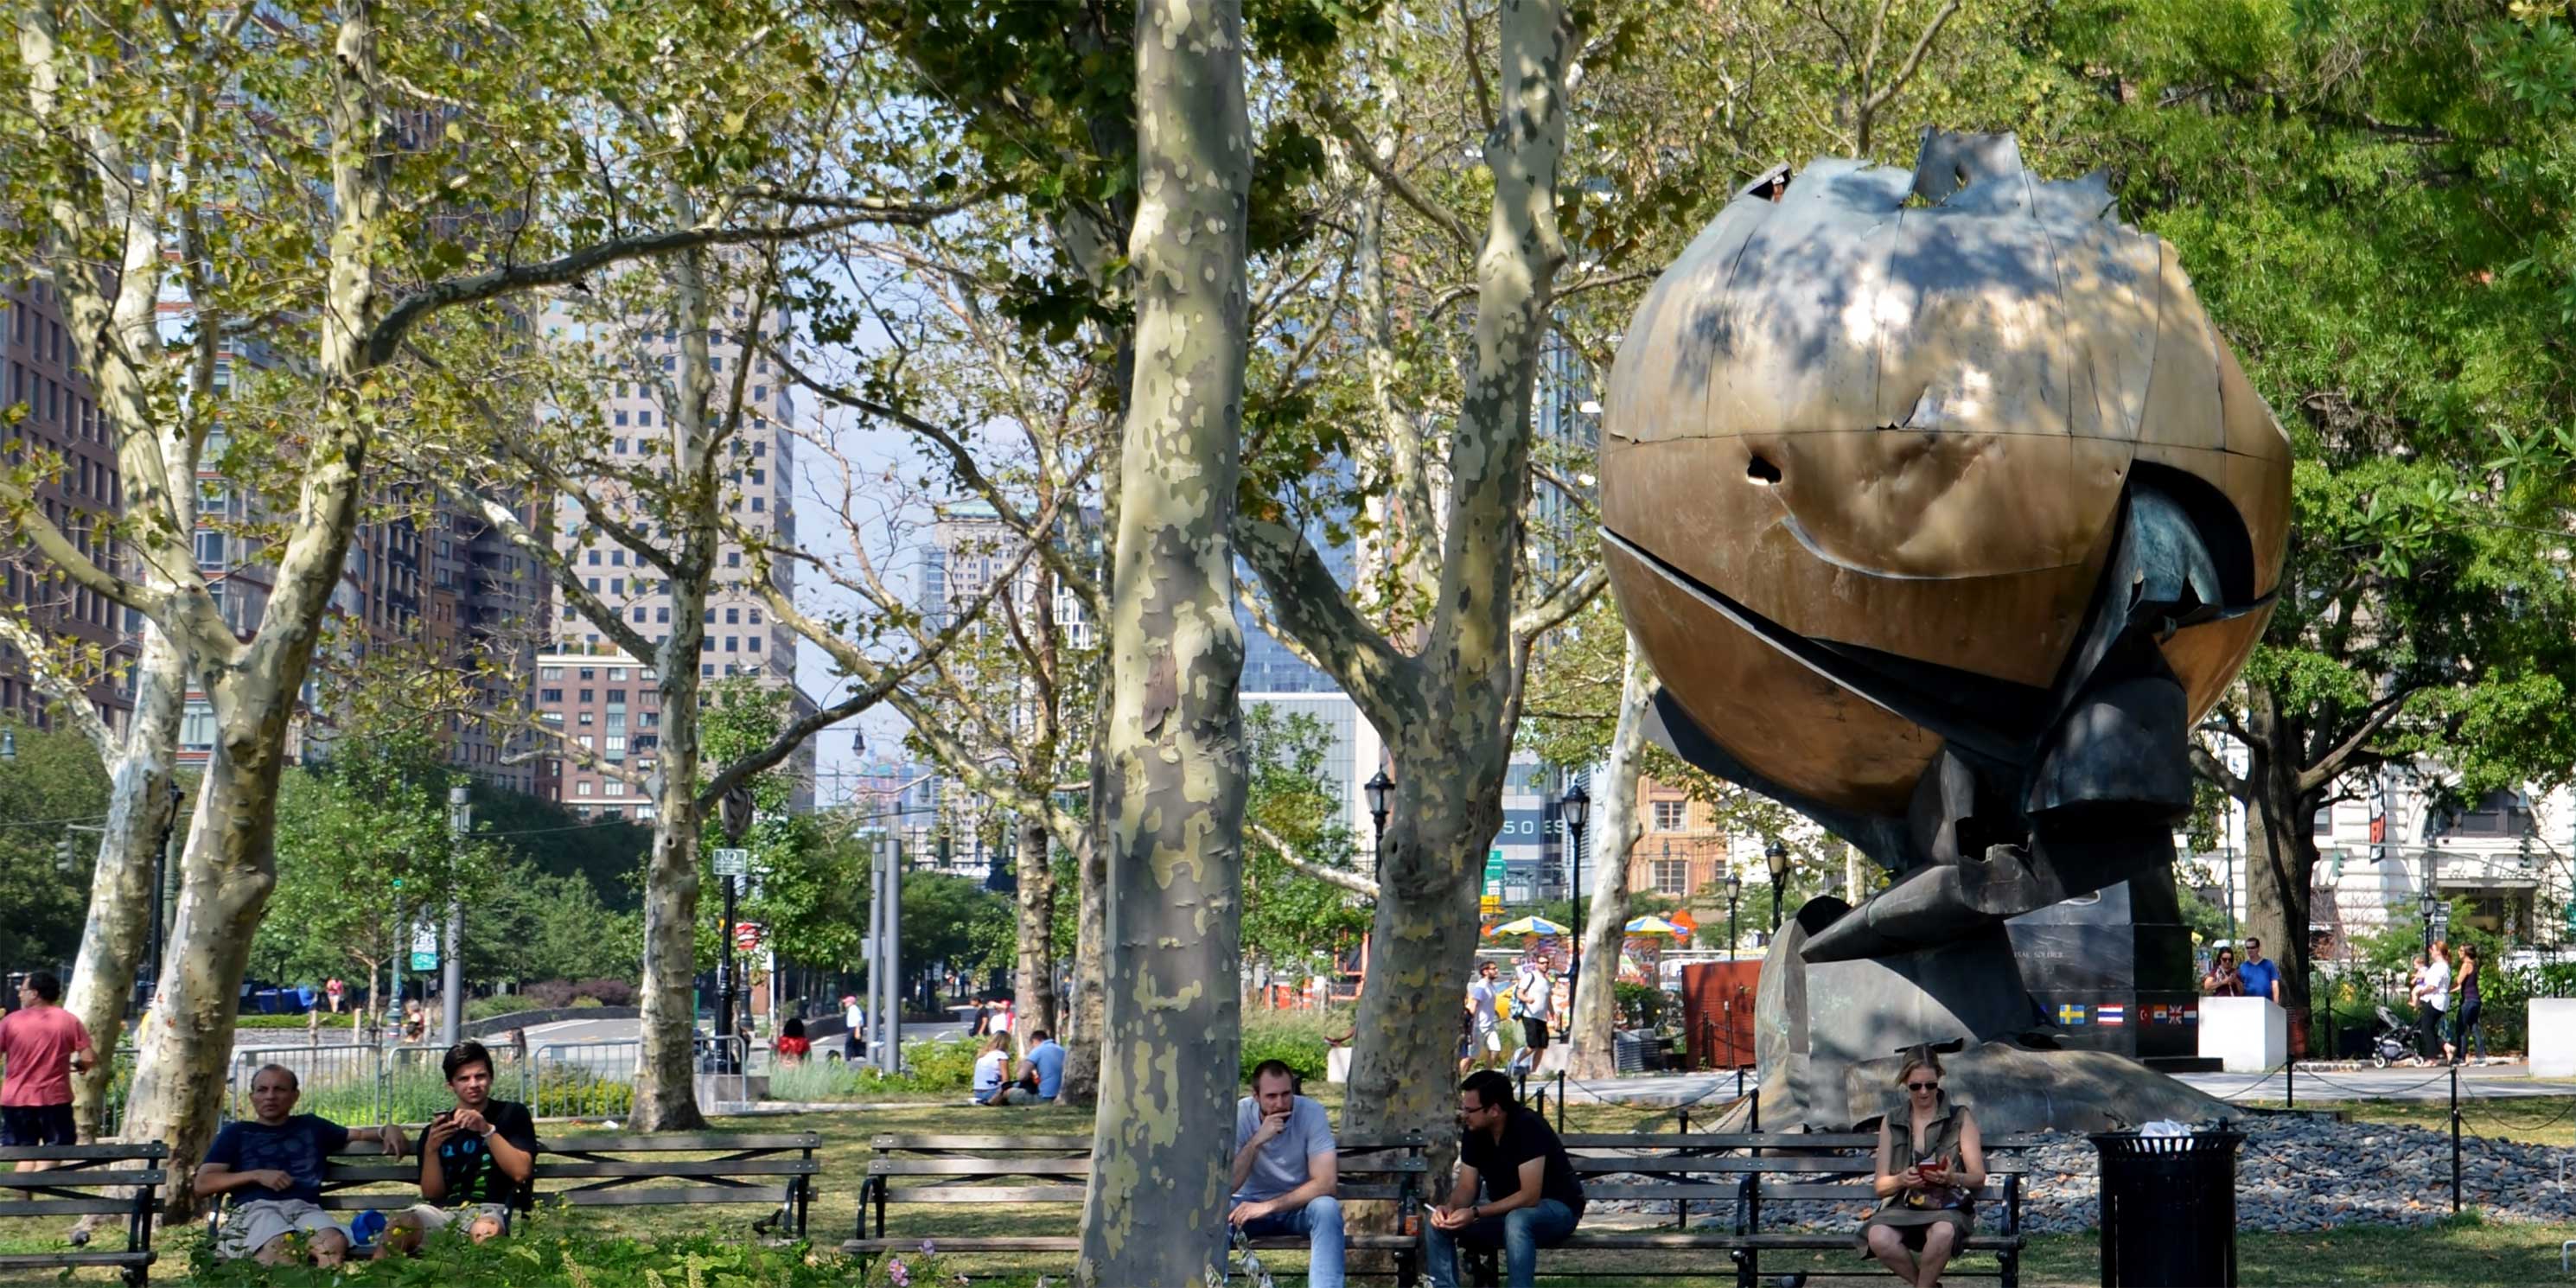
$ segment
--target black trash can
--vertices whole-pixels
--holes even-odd
[[[2100,1159],[2100,1260],[2102,1288],[2232,1288],[2236,1283],[2236,1155],[2245,1137],[2222,1121],[2218,1128],[2183,1136],[2143,1136],[2134,1130],[2091,1134]]]

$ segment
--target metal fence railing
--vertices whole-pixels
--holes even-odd
[[[631,1112],[641,1048],[639,1039],[577,1043],[552,1043],[539,1046],[515,1071],[521,1097],[537,1117],[587,1117],[622,1118]]]

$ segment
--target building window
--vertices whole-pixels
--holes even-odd
[[[594,786],[592,782],[586,780],[576,783],[576,796],[587,797],[593,795]]]
[[[621,780],[611,779],[604,782],[603,794],[612,797],[621,797],[625,795],[626,784]]]
[[[1659,892],[1681,895],[1689,895],[1689,862],[1685,859],[1659,859],[1652,862],[1653,876],[1653,888]]]
[[[551,704],[559,704],[563,702],[563,689],[558,687],[540,689],[540,702]]]
[[[1677,831],[1687,827],[1687,800],[1660,800],[1652,802],[1652,831]]]

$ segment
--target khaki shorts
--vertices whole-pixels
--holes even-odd
[[[473,1204],[455,1208],[446,1208],[423,1203],[405,1209],[390,1219],[389,1225],[413,1228],[426,1233],[434,1233],[449,1228],[452,1224],[461,1229],[470,1227],[475,1221],[488,1216],[501,1224],[504,1234],[509,1230],[510,1212],[506,1205],[490,1203]]]
[[[347,1236],[345,1228],[315,1204],[300,1200],[260,1200],[236,1204],[221,1225],[214,1244],[217,1257],[228,1260],[252,1257],[273,1240],[296,1232],[318,1234],[327,1230]]]

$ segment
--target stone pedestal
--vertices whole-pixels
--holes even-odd
[[[2576,998],[2533,998],[2528,1002],[2529,1072],[2532,1077],[2576,1077]]]
[[[2199,1055],[2219,1059],[2226,1072],[2261,1073],[2280,1066],[2288,1057],[2287,1012],[2267,998],[2239,997],[2206,997],[2199,1000]]]
[[[1352,1058],[1352,1048],[1344,1045],[1328,1048],[1327,1059],[1327,1081],[1334,1084],[1346,1084],[1349,1080]]]
[[[2023,981],[2061,1048],[2103,1051],[2152,1063],[2195,1055],[2195,994],[2190,933],[2181,916],[2170,873],[2161,869],[2008,921],[2006,926]]]
[[[2108,1130],[2165,1118],[2198,1123],[2230,1113],[2229,1107],[2116,1051],[2063,1049],[2028,992],[2003,928],[1932,949],[1875,959],[1809,963],[1801,953],[1809,935],[1847,911],[1841,900],[1826,896],[1809,902],[1783,928],[1761,973],[1756,1018],[1762,1130],[1852,1130],[1902,1103],[1894,1082],[1904,1049],[1923,1042],[1945,1050],[1946,1083],[1956,1097],[1972,1104],[1986,1133]],[[1738,1111],[1715,1129],[1736,1131],[1750,1117]]]

